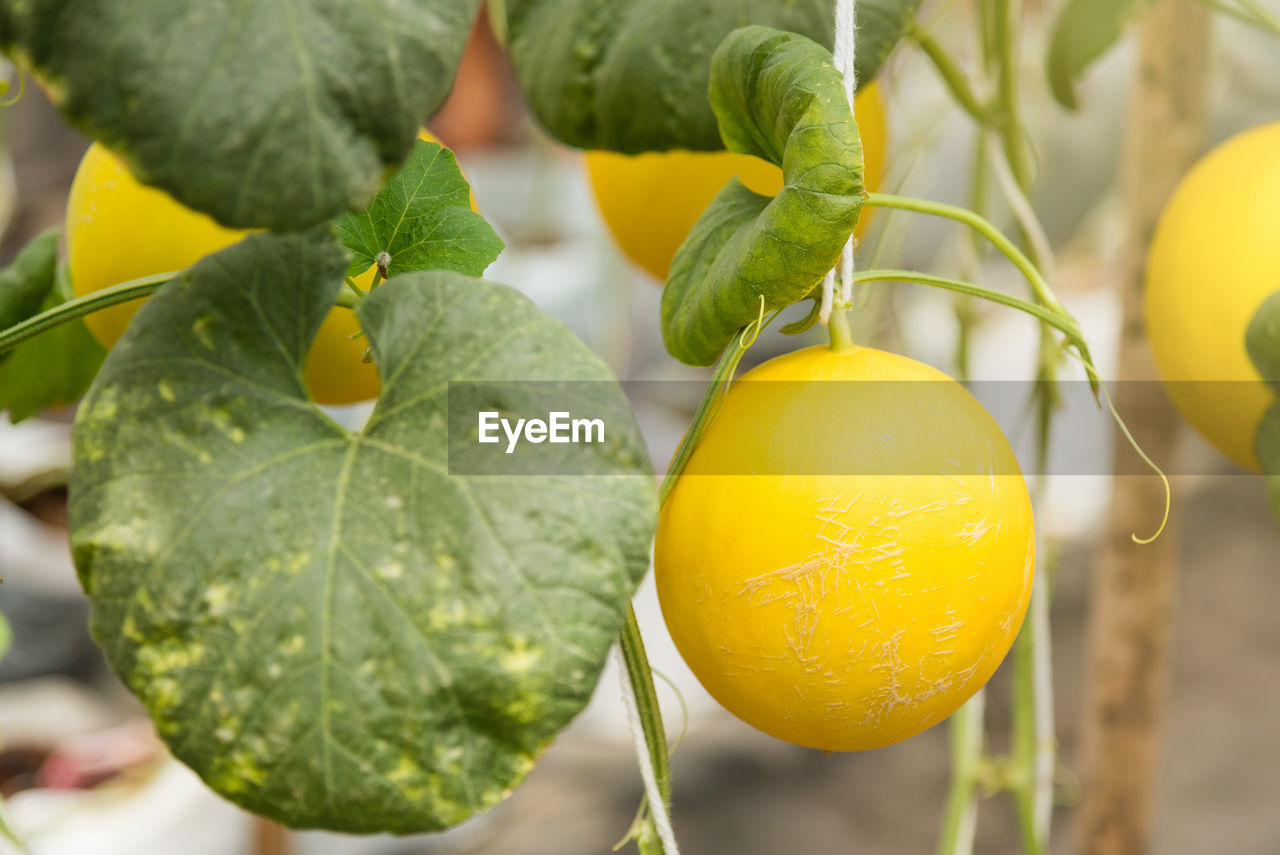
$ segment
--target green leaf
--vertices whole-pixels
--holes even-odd
[[[444,829],[500,801],[555,735],[586,705],[646,562],[657,511],[652,474],[625,397],[598,356],[514,290],[445,271],[394,278],[360,303],[358,311],[382,375],[382,395],[367,427],[357,435],[334,424],[308,400],[301,373],[310,341],[335,299],[349,260],[328,233],[256,235],[207,259],[150,297],[112,353],[77,415],[70,511],[75,562],[92,602],[91,627],[114,669],[142,700],[173,752],[227,799],[288,825],[364,833]],[[576,468],[592,475],[524,474],[465,476],[451,472],[447,392],[458,381],[584,381],[573,407],[615,413],[608,445],[574,446]]]
[[[803,37],[757,26],[734,32],[717,51],[712,65],[711,96],[724,140],[731,150],[764,158],[782,166],[785,187],[773,200],[753,193],[735,179],[714,200],[674,258],[662,299],[662,329],[667,348],[674,357],[693,365],[712,364],[739,329],[758,318],[762,306],[767,313],[804,299],[836,261],[855,228],[865,197],[861,140],[838,74],[826,49]]]
[[[1261,305],[1252,319],[1246,333],[1246,348],[1261,377],[1280,394],[1280,290],[1268,297]]]
[[[53,228],[42,233],[30,241],[19,253],[11,265],[0,272],[0,330],[5,330],[39,313],[47,297],[54,288],[59,241],[61,236],[61,229]],[[0,354],[1,361],[5,354]]]
[[[343,213],[336,222],[338,234],[354,257],[347,273],[355,277],[369,269],[383,251],[390,256],[389,272],[392,276],[408,272],[441,269],[479,276],[496,258],[505,246],[485,219],[471,208],[469,184],[458,167],[453,153],[439,144],[420,140],[404,167],[381,190],[365,213]]]
[[[830,48],[833,37],[834,0],[506,0],[507,26],[514,66],[534,115],[553,136],[572,146],[629,152],[672,149],[717,150],[723,147],[707,92],[713,52],[732,30],[752,23],[803,34]],[[921,0],[862,0],[858,4],[857,72],[859,84],[871,81],[912,20]]]
[[[399,164],[409,152],[422,120],[447,97],[480,0],[392,0],[285,2],[134,0],[0,0],[0,45],[37,72],[69,121],[121,154],[142,182],[164,189],[190,207],[206,212],[227,226],[297,230],[328,220],[343,210],[364,208],[381,183],[387,167]]]
[[[1276,403],[1268,410],[1260,424],[1256,440],[1256,449],[1261,465],[1261,470],[1266,481],[1272,511],[1278,525],[1280,525],[1280,403]]]
[[[73,403],[88,389],[105,357],[105,352],[80,318],[49,330],[0,356],[0,412],[8,412],[11,421],[17,423],[50,407]],[[29,244],[10,268],[0,274],[0,304],[5,303],[4,295],[26,294],[12,300],[6,326],[56,307],[73,297],[64,268],[57,266],[58,230],[42,233]],[[40,294],[40,300],[31,311],[31,295]]]
[[[12,634],[10,626],[3,613],[0,613],[0,658],[3,658],[10,648],[12,640]]]
[[[1066,108],[1074,110],[1078,105],[1075,92],[1075,82],[1093,62],[1102,56],[1121,36],[1130,24],[1142,15],[1154,0],[1069,0],[1055,24],[1046,58],[1048,78],[1055,98]]]

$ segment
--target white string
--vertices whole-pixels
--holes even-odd
[[[856,0],[837,0],[835,11],[835,39],[833,52],[835,67],[842,73],[845,92],[852,113],[854,109],[856,86]],[[850,237],[842,252],[840,264],[840,284],[839,295],[841,303],[847,305],[852,302],[852,279],[854,267],[854,238]],[[834,272],[824,278],[820,318],[824,324],[828,323],[835,299]]]
[[[669,814],[657,784],[656,775],[640,719],[637,703],[628,676],[627,668],[620,649],[615,646],[614,653],[620,676],[623,700],[638,757],[641,774],[652,818],[666,855],[679,855]]]
[[[833,307],[835,284],[835,275],[834,270],[828,272],[825,276],[822,283],[822,293],[819,316],[820,322],[824,325],[828,325]]]

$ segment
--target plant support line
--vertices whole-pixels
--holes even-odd
[[[856,0],[836,0],[834,27],[835,34],[833,61],[836,69],[841,73],[846,98],[856,126],[855,96],[857,87],[856,72]],[[854,238],[852,233],[842,250],[839,264],[840,276],[839,304],[847,307],[852,301],[852,274],[854,267]],[[820,308],[820,321],[829,326],[836,303],[836,275],[833,269],[823,278]],[[832,346],[841,347],[843,340],[843,333],[838,329]]]

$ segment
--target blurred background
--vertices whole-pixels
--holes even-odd
[[[407,855],[411,853],[500,853],[504,855],[594,855],[608,852],[629,828],[642,794],[616,671],[606,669],[592,706],[563,734],[525,783],[500,807],[447,834],[401,839],[287,833],[228,805],[164,753],[136,703],[109,673],[85,629],[88,607],[72,571],[65,532],[65,485],[70,461],[69,408],[0,429],[0,608],[13,626],[13,649],[0,663],[0,794],[35,855]],[[1163,765],[1157,792],[1157,853],[1280,854],[1280,537],[1268,515],[1263,486],[1190,436],[1171,471],[1209,473],[1178,478],[1189,497],[1176,524],[1183,551]],[[774,741],[721,711],[682,664],[665,630],[650,581],[640,591],[637,607],[671,732],[686,731],[674,756],[675,826],[684,851],[701,855],[773,853],[927,853],[934,847],[949,769],[945,725],[897,746],[863,754],[828,755]],[[485,277],[515,286],[593,345],[623,379],[705,379],[665,354],[657,327],[660,284],[622,258],[603,227],[578,153],[548,140],[528,118],[503,55],[481,16],[450,102],[429,126],[458,156],[482,211],[508,244]],[[1067,114],[1049,98],[1036,36],[1024,48],[1024,81],[1038,159],[1035,201],[1059,256],[1054,285],[1085,328],[1104,377],[1112,374],[1119,310],[1109,272],[1122,232],[1117,176],[1135,54],[1128,44],[1095,66],[1081,87],[1082,110]],[[1052,611],[1054,675],[1062,766],[1054,851],[1066,851],[1077,784],[1072,771],[1080,715],[1087,586],[1111,490],[1106,475],[1053,475],[1037,519],[1057,560]],[[964,203],[974,134],[917,51],[904,44],[882,78],[891,131],[885,190]],[[63,220],[67,189],[88,141],[67,127],[34,86],[3,113],[0,215],[7,219],[0,264],[42,229]],[[1219,19],[1213,63],[1212,141],[1280,116],[1280,50],[1263,35]],[[861,338],[952,371],[957,327],[950,298],[907,285],[870,295],[858,314]],[[957,231],[943,223],[878,213],[862,248],[864,264],[954,273],[965,247]],[[981,306],[970,373],[976,380],[1029,380],[1035,361],[1036,325],[1016,312]],[[663,470],[697,402],[640,396],[633,400],[657,471]],[[1108,472],[1112,437],[1106,419],[1080,416],[1085,429],[1060,432],[1054,456],[1098,460],[1084,471]],[[981,853],[1017,852],[1017,826],[1008,797],[983,802],[977,846]],[[962,57],[970,43],[962,4],[927,6],[922,19]],[[995,750],[1008,741],[1008,677],[1001,672],[993,683],[986,712]],[[748,364],[807,343],[771,332],[748,353]],[[1027,33],[1042,33],[1057,4],[1028,3]],[[1003,425],[1016,446],[1028,450],[1030,421],[1016,412]],[[979,273],[985,284],[1015,289],[1020,282],[1001,264]]]

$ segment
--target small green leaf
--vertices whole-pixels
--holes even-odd
[[[399,164],[408,153],[424,118],[440,106],[449,92],[480,0],[391,0],[284,2],[137,0],[0,0],[0,45],[38,73],[67,119],[123,156],[142,182],[164,189],[188,206],[208,213],[225,225],[243,228],[302,229],[330,219],[342,211],[363,208],[380,185],[387,167]]]
[[[797,320],[780,328],[780,332],[787,335],[800,335],[812,329],[820,319],[822,299],[816,297],[812,302],[809,310],[804,317]]]
[[[1280,403],[1276,403],[1268,410],[1260,424],[1256,440],[1256,449],[1261,465],[1261,470],[1266,481],[1272,511],[1278,525],[1280,525]]]
[[[354,256],[348,272],[352,277],[367,271],[384,251],[390,256],[390,276],[416,271],[449,270],[479,277],[505,247],[502,241],[482,216],[471,209],[469,184],[458,167],[453,152],[436,143],[420,140],[403,168],[382,188],[366,212],[342,214],[336,222],[338,235]]]
[[[1075,91],[1075,82],[1092,63],[1100,57],[1118,40],[1129,25],[1144,13],[1154,0],[1069,0],[1056,22],[1046,59],[1047,73],[1053,94],[1064,107],[1074,110],[1078,106]]]
[[[1268,297],[1261,305],[1252,319],[1246,334],[1246,348],[1262,379],[1280,394],[1280,290]]]
[[[0,613],[0,658],[3,658],[10,648],[12,640],[12,634],[10,626],[3,613]]]
[[[39,313],[47,297],[54,288],[58,251],[61,229],[53,228],[42,233],[30,241],[19,253],[11,265],[0,272],[0,330],[5,330]],[[1,361],[5,354],[0,354]]]
[[[571,146],[629,152],[676,149],[715,150],[723,148],[712,106],[707,97],[712,55],[727,35],[736,28],[756,24],[802,34],[830,48],[833,41],[834,0],[505,0],[513,63],[534,115],[552,135]],[[862,84],[872,81],[914,16],[921,0],[862,0],[858,4],[857,80]]]
[[[680,360],[693,365],[711,365],[740,328],[759,317],[762,296],[766,313],[802,300],[835,263],[853,231],[865,200],[861,139],[830,52],[805,37],[760,27],[747,27],[730,35],[714,56],[710,92],[725,142],[731,151],[759,156],[782,166],[785,187],[772,199],[755,194],[735,179],[714,200],[674,258],[662,299],[662,329],[667,350]]]
[[[0,356],[0,412],[7,412],[11,421],[17,423],[49,407],[73,403],[87,390],[103,361],[105,352],[80,318],[49,330]],[[22,252],[11,267],[0,274],[0,309],[8,323],[0,324],[2,328],[58,306],[73,297],[65,278],[65,268],[57,266],[58,230],[51,230],[34,239]]]
[[[349,260],[328,232],[288,236],[256,235],[197,264],[148,300],[109,357],[77,415],[70,515],[74,560],[92,602],[91,627],[113,668],[142,700],[174,754],[229,800],[288,825],[364,833],[409,833],[447,828],[500,801],[554,737],[586,705],[623,619],[624,607],[645,570],[657,512],[653,477],[625,397],[602,361],[568,331],[510,288],[440,271],[397,276],[361,302],[358,311],[382,375],[382,393],[368,426],[358,435],[336,425],[309,401],[301,374],[311,340],[333,303]],[[572,407],[616,413],[607,445],[573,446],[582,475],[527,473],[467,476],[451,471],[448,392],[454,381],[585,381]]]

